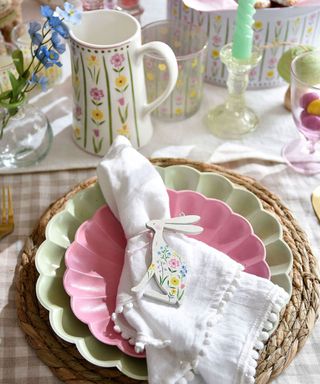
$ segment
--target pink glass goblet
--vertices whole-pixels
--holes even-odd
[[[320,51],[310,51],[300,55],[294,59],[291,65],[291,101],[293,118],[301,137],[288,143],[282,150],[282,154],[288,165],[293,168],[297,172],[310,175],[320,172],[320,152],[317,148],[317,144],[320,139]]]

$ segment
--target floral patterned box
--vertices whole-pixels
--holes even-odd
[[[260,46],[271,45],[276,42],[280,42],[296,43],[320,46],[320,6],[315,7],[294,7],[261,9],[256,11],[254,26],[254,43]],[[182,0],[168,0],[167,14],[169,19],[179,19],[199,25],[208,32],[209,37],[207,67],[205,81],[219,85],[225,85],[227,77],[227,72],[219,57],[220,49],[227,43],[231,41],[235,22],[236,11],[225,11],[208,13],[204,13],[190,9],[183,4]],[[277,63],[282,54],[288,47],[284,45],[279,45],[265,50],[262,60],[259,66],[252,70],[250,77],[250,82],[249,86],[252,88],[265,88],[278,86],[284,83],[277,71]]]

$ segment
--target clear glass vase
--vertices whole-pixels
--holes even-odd
[[[29,104],[17,105],[17,111],[11,112],[6,108],[0,108],[0,167],[13,168],[26,167],[36,163],[46,156],[51,146],[53,136],[51,127],[45,115],[38,109]]]

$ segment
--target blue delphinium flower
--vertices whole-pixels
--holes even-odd
[[[52,50],[47,50],[49,49],[45,46],[42,46],[38,51],[36,55],[39,61],[47,68],[52,67],[54,64],[61,68],[62,65],[60,61],[59,63],[59,57],[58,53]]]
[[[81,19],[81,12],[78,10],[71,4],[67,2],[65,2],[64,5],[64,10],[58,7],[57,8],[56,10],[61,17],[63,17],[63,19],[75,25],[79,23]]]
[[[66,45],[63,43],[61,41],[58,33],[54,31],[52,34],[51,41],[54,49],[60,54],[64,53],[66,49]]]
[[[41,6],[41,12],[42,16],[46,17],[49,25],[53,30],[60,34],[63,38],[67,38],[69,37],[69,33],[68,29],[62,22],[62,21],[59,17],[55,16],[54,17],[54,12],[50,7],[46,5],[47,6]]]
[[[46,54],[47,48],[46,46],[41,46],[36,52],[36,58],[47,68],[53,65],[54,64],[50,64]]]
[[[29,80],[30,84],[39,84],[41,87],[42,91],[46,91],[47,89],[48,82],[48,78],[45,76],[38,77],[36,74],[37,73],[32,73],[31,79]]]
[[[47,5],[41,5],[40,10],[41,8],[41,15],[47,18],[49,18],[53,16],[54,11]]]
[[[29,33],[33,45],[39,46],[42,42],[42,37],[40,33],[38,32],[41,28],[41,24],[39,22],[35,21],[31,21],[29,24],[28,34]]]
[[[50,27],[55,31],[61,36],[66,39],[69,37],[69,31],[66,25],[63,24],[61,20],[57,17],[52,17],[48,19]]]

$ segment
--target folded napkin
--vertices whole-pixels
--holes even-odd
[[[151,163],[134,149],[126,138],[119,135],[97,169],[100,187],[109,207],[122,224],[127,240],[124,265],[118,289],[116,310],[112,317],[117,331],[140,351],[145,347],[148,370],[148,379],[150,384],[214,383],[219,384],[238,383],[253,383],[258,352],[263,347],[263,343],[269,336],[268,332],[277,320],[278,314],[288,298],[283,290],[269,281],[243,272],[243,267],[224,254],[197,240],[174,231],[163,230],[163,239],[174,254],[182,255],[187,266],[180,265],[181,269],[172,284],[173,289],[182,288],[181,281],[185,281],[185,293],[180,305],[165,303],[149,296],[149,292],[161,292],[153,276],[142,291],[133,292],[132,288],[137,286],[146,274],[152,262],[152,232],[145,227],[150,220],[170,219],[169,201],[166,188],[160,176]],[[174,267],[179,270],[179,258]]]

